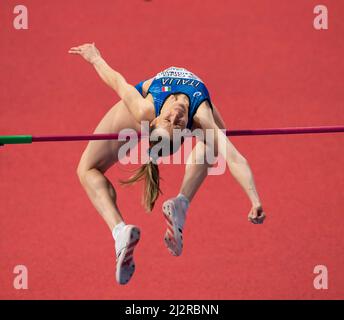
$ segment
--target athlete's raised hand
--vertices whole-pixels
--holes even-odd
[[[95,43],[91,43],[93,44],[85,44],[75,47],[70,48],[68,52],[68,53],[73,54],[77,54],[81,55],[84,59],[92,64],[98,59],[102,57],[101,56],[99,50],[95,47]]]
[[[248,221],[252,222],[254,224],[262,224],[264,221],[266,217],[266,214],[265,214],[261,205],[257,206],[252,206],[251,210],[248,215]]]

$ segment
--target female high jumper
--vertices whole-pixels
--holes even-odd
[[[164,130],[168,135],[168,139],[173,139],[173,129],[189,129],[214,130],[214,140],[215,155],[221,154],[225,159],[231,173],[246,193],[252,204],[248,217],[249,221],[255,224],[263,223],[265,216],[260,199],[255,187],[254,178],[247,160],[235,147],[220,129],[225,129],[225,125],[218,111],[212,103],[208,92],[202,80],[192,73],[182,68],[171,67],[159,73],[154,77],[140,83],[135,87],[127,83],[124,77],[109,66],[100,54],[94,43],[70,48],[69,53],[81,55],[84,59],[93,65],[98,74],[105,83],[117,93],[121,100],[108,111],[95,129],[94,133],[116,133],[129,128],[139,132],[141,127],[141,121],[149,121],[151,129]],[[130,280],[135,270],[133,251],[140,237],[140,231],[137,226],[125,224],[123,217],[116,203],[116,192],[105,173],[111,166],[119,160],[118,151],[125,141],[111,140],[89,141],[80,161],[77,170],[78,177],[90,200],[107,224],[111,231],[115,242],[116,266],[116,279],[119,284],[126,284]],[[207,175],[208,168],[212,166],[206,159],[205,154],[210,146],[204,141],[198,141],[192,151],[187,161],[184,178],[178,195],[164,202],[162,210],[167,222],[167,228],[164,240],[171,254],[177,256],[181,255],[183,244],[182,233],[189,204]],[[133,183],[141,179],[145,179],[144,202],[147,211],[151,211],[160,192],[158,166],[156,162],[156,156],[151,156],[147,162],[125,183]],[[150,141],[150,151],[152,146]]]

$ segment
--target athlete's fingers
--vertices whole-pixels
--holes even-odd
[[[79,51],[73,50],[69,50],[68,53],[75,54],[81,54],[81,52]]]
[[[258,214],[257,210],[255,209],[254,208],[251,212],[251,216],[253,219],[257,218]]]
[[[258,218],[259,223],[262,224],[264,221],[266,217],[265,213],[263,212]]]
[[[257,219],[251,219],[251,222],[254,224],[258,224],[258,223]]]
[[[75,46],[77,47],[71,47],[70,49],[76,50],[80,50],[82,48],[79,46]]]
[[[260,215],[259,213],[259,216],[254,219],[257,223],[258,224],[262,224],[264,221],[266,217],[265,213],[263,211]]]
[[[257,224],[262,224],[264,220],[260,219],[257,219]]]
[[[248,221],[249,221],[254,224],[262,224],[265,218],[266,217],[264,212],[259,212],[256,210],[254,210],[252,209],[249,214],[248,217]]]
[[[253,217],[251,213],[250,213],[248,217],[248,221],[250,221],[252,223],[256,223],[256,219]]]
[[[81,54],[81,51],[75,50],[70,50],[67,52],[77,54]]]

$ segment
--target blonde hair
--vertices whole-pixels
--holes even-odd
[[[152,211],[155,203],[158,198],[160,193],[162,193],[160,188],[160,184],[159,169],[157,164],[150,160],[135,171],[135,172],[129,179],[124,181],[119,181],[123,185],[131,185],[141,180],[144,180],[144,189],[142,201],[145,209],[148,213]]]
[[[134,173],[129,179],[125,180],[120,180],[121,185],[130,185],[134,184],[139,181],[144,180],[144,189],[142,199],[142,203],[146,211],[147,212],[151,212],[157,199],[162,192],[160,188],[160,183],[159,168],[156,162],[158,157],[162,156],[162,149],[156,154],[151,155],[151,149],[157,142],[162,140],[152,141],[151,140],[150,145],[148,152],[149,156],[149,161],[134,171]],[[171,154],[175,151],[172,139],[170,141],[170,146],[169,150]],[[155,129],[155,126],[151,126],[150,133]],[[181,143],[185,142],[183,135],[181,138]]]

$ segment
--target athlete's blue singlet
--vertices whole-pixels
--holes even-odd
[[[165,100],[172,94],[183,93],[189,98],[189,111],[187,128],[191,130],[193,122],[193,117],[201,103],[207,100],[212,108],[210,96],[206,87],[201,79],[189,71],[183,68],[171,67],[156,75],[149,88],[147,94],[149,93],[153,96],[156,116],[159,116]],[[145,80],[135,86],[142,96],[143,94],[142,89],[143,83],[147,80]]]

